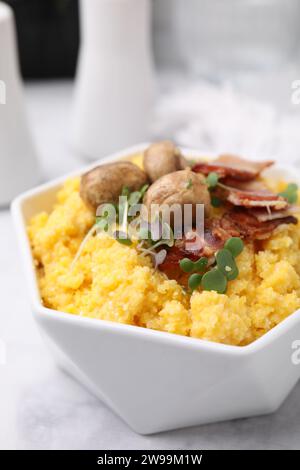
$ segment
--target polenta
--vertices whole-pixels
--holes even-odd
[[[36,266],[42,301],[46,307],[76,315],[117,322],[233,345],[247,345],[268,331],[300,307],[300,227],[293,224],[279,226],[268,239],[255,243],[250,241],[245,243],[244,251],[236,258],[240,276],[228,284],[226,294],[209,291],[196,290],[192,293],[182,287],[176,280],[168,279],[166,275],[153,267],[150,257],[142,256],[135,245],[125,246],[104,233],[89,239],[76,263],[71,265],[85,236],[94,223],[94,213],[84,204],[79,192],[80,178],[68,179],[58,192],[56,203],[51,213],[42,212],[33,217],[28,227],[28,231]],[[284,184],[275,183],[277,192],[284,188]]]

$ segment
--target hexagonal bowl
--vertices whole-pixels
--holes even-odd
[[[12,204],[12,213],[28,285],[30,302],[35,319],[58,364],[84,385],[127,423],[132,429],[141,434],[147,434],[200,424],[269,413],[277,409],[285,399],[300,377],[300,366],[294,365],[291,359],[293,342],[300,339],[300,311],[295,312],[266,334],[248,346],[241,347],[220,344],[143,328],[73,315],[45,308],[41,302],[32,255],[26,229],[29,219],[40,210],[50,211],[57,191],[65,179],[64,177],[38,187],[18,197]],[[144,150],[147,144],[141,144],[97,162],[112,161]],[[294,181],[298,171],[292,168],[277,168],[272,173]],[[199,155],[207,153],[188,150],[190,154]],[[88,169],[84,168],[68,176],[80,174]]]

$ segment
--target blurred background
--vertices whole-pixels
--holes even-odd
[[[227,78],[232,79],[236,73],[248,71],[256,72],[279,71],[281,67],[286,67],[296,56],[300,57],[300,4],[299,0],[200,0],[153,0],[153,41],[155,62],[159,70],[175,70],[182,73],[204,77],[217,83]],[[24,78],[32,79],[66,77],[74,77],[79,45],[79,11],[78,0],[3,0],[14,9],[16,19],[21,70]]]
[[[293,82],[300,78],[300,0],[149,0],[152,9],[151,22],[151,54],[154,59],[156,87],[156,97],[148,134],[149,138],[171,138],[181,145],[200,148],[210,152],[229,151],[243,153],[254,158],[273,156],[300,164],[300,107],[292,103]],[[69,145],[69,123],[72,112],[73,87],[81,35],[80,8],[77,0],[4,0],[14,9],[21,75],[25,81],[25,92],[31,125],[45,179],[67,170],[80,162],[80,152]],[[133,59],[128,56],[128,68]],[[93,0],[81,0],[83,4]],[[102,156],[100,152],[92,158]]]

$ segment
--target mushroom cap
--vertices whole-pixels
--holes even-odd
[[[211,208],[210,194],[207,187],[205,178],[201,175],[195,173],[189,169],[174,172],[163,176],[152,184],[145,195],[144,199],[144,203],[150,216],[151,210],[151,206],[155,204],[160,206],[163,205],[171,206],[176,204],[182,206],[185,204],[192,204],[194,207],[197,204],[204,204],[205,215],[209,215]],[[193,217],[195,217],[196,210],[193,210]]]
[[[185,159],[178,148],[170,141],[164,141],[160,142],[154,143],[144,152],[143,164],[145,170],[148,175],[151,182],[153,182],[165,175],[188,167],[188,165]]]
[[[137,166],[131,162],[125,161],[117,161],[119,162],[110,163],[97,166],[82,176],[80,186],[80,196],[89,208],[96,209],[100,205],[106,203],[116,203],[121,193],[124,186],[128,187],[132,191],[139,190],[148,180],[146,173]]]

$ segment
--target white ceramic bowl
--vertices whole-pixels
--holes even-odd
[[[277,409],[288,395],[300,377],[300,367],[293,364],[291,358],[293,352],[292,343],[300,338],[300,311],[296,312],[255,342],[245,347],[230,346],[137,327],[73,315],[45,308],[41,303],[32,256],[26,230],[27,221],[39,211],[51,209],[58,189],[65,178],[61,178],[30,191],[18,197],[11,206],[28,284],[30,301],[35,318],[59,365],[85,385],[138,433],[146,434],[205,423],[269,413]],[[294,181],[298,170],[277,168],[273,173]],[[145,149],[145,144],[130,149],[101,161],[111,161]],[[75,174],[85,172],[85,168]]]

